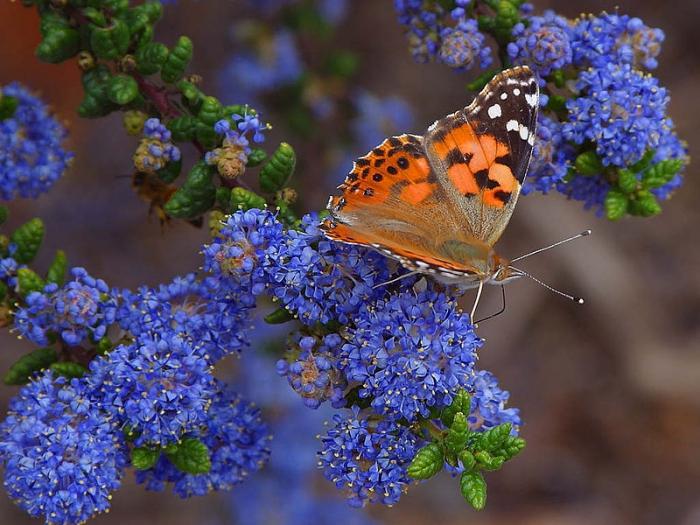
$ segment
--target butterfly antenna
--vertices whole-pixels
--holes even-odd
[[[523,276],[527,277],[554,293],[564,297],[578,304],[584,304],[584,298],[578,297],[568,294],[556,289],[540,280],[532,275],[520,269],[510,266],[508,267],[516,272],[516,275]]]
[[[561,245],[577,239],[583,237],[590,235],[593,232],[589,229],[578,234],[568,238],[559,241],[550,245],[512,259],[511,262],[515,262],[532,256],[551,249]]]

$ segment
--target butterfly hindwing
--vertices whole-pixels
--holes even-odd
[[[510,219],[525,178],[535,139],[537,112],[539,101],[539,89],[536,78],[529,68],[523,66],[508,70],[494,77],[469,106],[434,123],[428,130],[424,138],[424,146],[434,171],[452,199],[457,202],[465,221],[464,227],[475,237],[492,246],[496,242]]]

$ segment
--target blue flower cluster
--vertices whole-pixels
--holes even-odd
[[[143,137],[140,142],[133,157],[135,167],[138,171],[146,173],[153,173],[163,168],[170,162],[178,162],[181,158],[181,153],[178,147],[172,143],[172,134],[160,120],[156,118],[150,118],[144,122],[143,133]]]
[[[230,215],[214,244],[205,248],[206,267],[234,289],[255,289],[258,294],[267,293],[302,325],[290,336],[284,358],[277,362],[277,369],[309,408],[318,408],[326,402],[336,408],[347,406],[353,414],[335,416],[336,425],[322,440],[320,459],[325,476],[347,492],[350,503],[360,506],[369,501],[395,504],[409,482],[406,469],[416,449],[427,439],[409,426],[429,418],[452,403],[453,397],[461,388],[474,393],[473,428],[482,431],[502,422],[520,423],[517,410],[505,408],[507,393],[500,390],[491,376],[475,371],[476,352],[483,342],[475,335],[468,316],[459,309],[457,302],[436,285],[408,277],[386,284],[404,272],[371,250],[329,242],[319,232],[317,215],[306,215],[297,230],[284,231],[273,213],[266,210],[247,210]]]
[[[18,198],[35,198],[48,191],[63,174],[72,161],[73,154],[64,150],[62,144],[66,137],[66,130],[51,114],[43,102],[18,83],[13,83],[0,88],[0,98],[5,97],[14,99],[16,107],[10,117],[0,120],[0,198],[7,200]]]
[[[617,170],[633,167],[650,151],[655,164],[665,160],[687,160],[687,149],[675,134],[673,122],[667,115],[668,93],[648,71],[656,68],[664,36],[661,30],[646,26],[640,19],[620,14],[583,15],[574,21],[549,10],[540,16],[532,14],[532,5],[513,2],[506,10],[487,2],[455,1],[455,8],[448,12],[443,2],[415,0],[395,0],[401,23],[407,28],[409,46],[414,57],[421,62],[433,60],[466,70],[474,64],[488,65],[492,53],[479,29],[490,33],[500,46],[502,69],[516,63],[530,66],[540,76],[542,113],[530,171],[522,192],[556,190],[601,213],[608,192],[616,186]],[[597,173],[581,173],[574,167],[577,156],[590,152],[596,153],[601,166]],[[682,182],[682,170],[668,182],[652,190],[658,199],[667,199]],[[502,31],[511,25],[510,35]]]
[[[418,62],[436,61],[458,70],[467,70],[477,66],[484,68],[489,66],[493,61],[491,48],[486,43],[486,37],[479,29],[477,21],[470,12],[473,7],[473,0],[456,0],[454,9],[448,11],[441,2],[425,2],[421,0],[395,0],[394,3],[400,23],[406,28],[411,53]]]

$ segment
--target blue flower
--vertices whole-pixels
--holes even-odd
[[[566,18],[556,15],[554,11],[548,10],[541,16],[534,16],[526,19],[527,25],[523,22],[516,24],[513,29],[513,34],[515,41],[508,44],[507,51],[512,61],[517,64],[527,64],[542,76],[548,75],[554,70],[562,69],[572,63],[571,34],[571,25]]]
[[[105,356],[92,361],[87,379],[94,397],[102,408],[124,427],[135,434],[135,444],[139,446],[147,444],[164,445],[176,442],[185,434],[206,423],[208,419],[207,413],[214,391],[214,384],[209,361],[204,357],[196,343],[179,334],[166,332],[151,336],[143,335],[130,345],[120,345]]]
[[[477,21],[473,19],[464,19],[455,27],[447,27],[440,31],[441,42],[438,56],[443,63],[455,69],[468,70],[478,64],[480,68],[487,68],[492,62],[492,51],[485,43],[485,35],[479,31]]]
[[[575,156],[575,149],[565,141],[562,135],[562,124],[543,114],[538,120],[537,131],[537,139],[535,143],[527,177],[522,189],[524,195],[536,191],[547,193],[559,184],[563,184],[571,163]]]
[[[91,401],[82,382],[76,379],[69,382],[63,378],[54,378],[49,372],[22,388],[17,396],[12,399],[7,417],[0,425],[0,459],[5,467],[5,487],[9,496],[33,517],[43,517],[47,523],[65,525],[83,522],[98,513],[109,510],[111,493],[119,487],[124,468],[127,462],[124,444],[112,420]]]
[[[211,244],[203,246],[204,269],[220,280],[221,284],[237,294],[248,305],[256,304],[254,296],[264,292],[267,277],[263,268],[267,251],[281,243],[283,238],[283,226],[269,210],[252,209],[245,211],[238,211],[228,217],[217,235],[213,238]]]
[[[483,344],[474,332],[468,316],[461,311],[455,299],[430,287],[419,293],[409,289],[372,303],[365,303],[354,321],[354,326],[349,326],[344,334],[347,343],[343,344],[340,362],[349,382],[359,382],[359,396],[371,399],[371,405],[375,412],[397,419],[404,418],[410,421],[428,417],[432,408],[442,408],[450,405],[454,392],[468,386],[476,356],[476,350]]]
[[[0,121],[0,199],[11,200],[19,197],[26,198],[35,198],[48,191],[63,174],[72,161],[73,154],[64,150],[62,144],[66,137],[66,129],[50,114],[48,109],[40,99],[30,94],[28,90],[18,83],[13,83],[0,89],[0,97],[12,97],[18,102],[13,116]]]
[[[286,376],[291,386],[302,398],[306,406],[314,409],[319,407],[322,402],[330,400],[333,407],[339,407],[344,406],[344,393],[347,383],[337,367],[337,354],[343,339],[337,334],[330,334],[320,338],[296,334],[290,338],[295,342],[287,350],[287,358],[279,360],[277,364],[277,371],[282,376]]]
[[[332,319],[345,324],[365,304],[381,292],[374,287],[387,281],[389,275],[386,264],[386,258],[372,251],[360,247],[343,245],[325,239],[318,228],[318,217],[312,214],[304,217],[302,221],[304,231],[289,230],[281,243],[271,246],[267,253],[265,269],[269,294],[303,323],[309,325],[319,322],[326,323]]]
[[[165,483],[172,483],[174,492],[183,498],[204,495],[213,490],[229,490],[246,479],[250,474],[260,469],[267,463],[270,453],[268,445],[271,438],[267,426],[262,422],[259,410],[221,382],[217,382],[217,391],[213,398],[206,423],[200,430],[188,436],[200,439],[207,447],[210,453],[211,469],[207,474],[188,474],[179,470],[163,454],[152,469],[136,472],[137,483],[142,483],[150,490],[159,491],[165,489]]]
[[[249,329],[252,304],[247,296],[231,295],[216,277],[207,277],[199,281],[193,273],[182,277],[176,277],[172,282],[157,289],[142,287],[136,292],[122,290],[115,294],[119,303],[117,319],[121,327],[135,336],[166,331],[182,334],[197,342],[212,362],[216,362],[224,356],[238,351],[247,346],[247,337]]]
[[[482,370],[477,372],[470,380],[468,390],[472,394],[471,411],[468,420],[472,430],[486,431],[496,426],[506,423],[511,423],[516,434],[522,422],[517,408],[505,408],[510,395],[509,392],[501,389],[495,376],[490,372]]]
[[[173,144],[171,132],[156,118],[150,118],[144,122],[143,137],[140,142],[133,157],[134,164],[137,170],[147,173],[153,173],[161,169],[169,162],[178,162],[181,158],[181,153],[178,147]]]
[[[319,462],[325,477],[347,493],[349,505],[360,507],[369,502],[376,502],[388,505],[394,505],[411,482],[406,470],[420,446],[419,440],[410,430],[396,423],[384,420],[377,423],[371,423],[366,419],[358,419],[358,414],[356,410],[346,418],[338,414],[333,417],[334,424],[321,439],[322,447],[318,454]]]
[[[71,273],[73,279],[60,288],[52,283],[45,286],[43,292],[31,292],[26,299],[26,305],[18,309],[15,316],[15,327],[26,338],[39,345],[48,345],[50,333],[58,333],[66,344],[77,345],[89,337],[95,342],[103,337],[111,324],[115,322],[116,303],[109,293],[110,289],[103,280],[93,278],[82,268],[72,268]]]
[[[664,160],[679,159],[683,159],[687,165],[688,159],[688,151],[687,144],[679,139],[674,130],[674,124],[669,118],[667,121],[668,127],[665,133],[661,136],[652,161],[654,164]],[[664,200],[669,198],[683,183],[683,167],[670,181],[661,187],[653,190],[652,191],[658,198]]]
[[[566,104],[569,120],[565,122],[562,130],[565,138],[577,144],[594,141],[596,150],[604,165],[625,167],[641,159],[645,152],[658,146],[660,138],[670,127],[665,112],[669,98],[666,90],[660,86],[656,78],[641,73],[627,64],[620,65],[609,63],[603,67],[590,69],[580,73],[576,86],[579,96],[568,100]]]
[[[413,123],[413,115],[410,106],[402,99],[398,97],[389,97],[381,98],[365,90],[361,90],[352,95],[357,114],[351,123],[351,127],[355,141],[361,150],[366,150],[375,146],[381,142],[388,136],[409,130]]]
[[[653,69],[658,65],[656,58],[660,53],[665,36],[662,30],[647,27],[640,19],[616,14],[603,13],[599,16],[586,15],[576,20],[573,30],[572,40],[573,60],[576,65],[602,67],[611,62],[628,64]]]
[[[601,176],[574,176],[569,180],[557,183],[557,190],[569,198],[575,200],[580,201],[584,203],[584,209],[593,209],[598,217],[602,216],[605,199],[611,187],[610,183]]]

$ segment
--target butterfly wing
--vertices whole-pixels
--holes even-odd
[[[472,246],[467,243],[456,247],[444,245],[445,240],[454,237],[450,232],[458,231],[462,221],[432,169],[423,149],[421,136],[402,135],[388,139],[355,162],[353,168],[339,188],[343,194],[330,198],[328,205],[331,216],[322,223],[321,228],[328,238],[342,242],[373,247],[398,260],[409,269],[423,271],[437,271],[454,277],[470,273],[477,273],[478,269],[464,263],[469,257],[455,251],[489,249],[474,238]]]
[[[424,147],[433,170],[440,184],[458,208],[466,223],[460,227],[474,237],[491,246],[498,240],[510,219],[526,175],[535,139],[537,113],[539,102],[539,88],[536,77],[526,65],[507,70],[495,76],[469,106],[434,123],[424,135]]]

